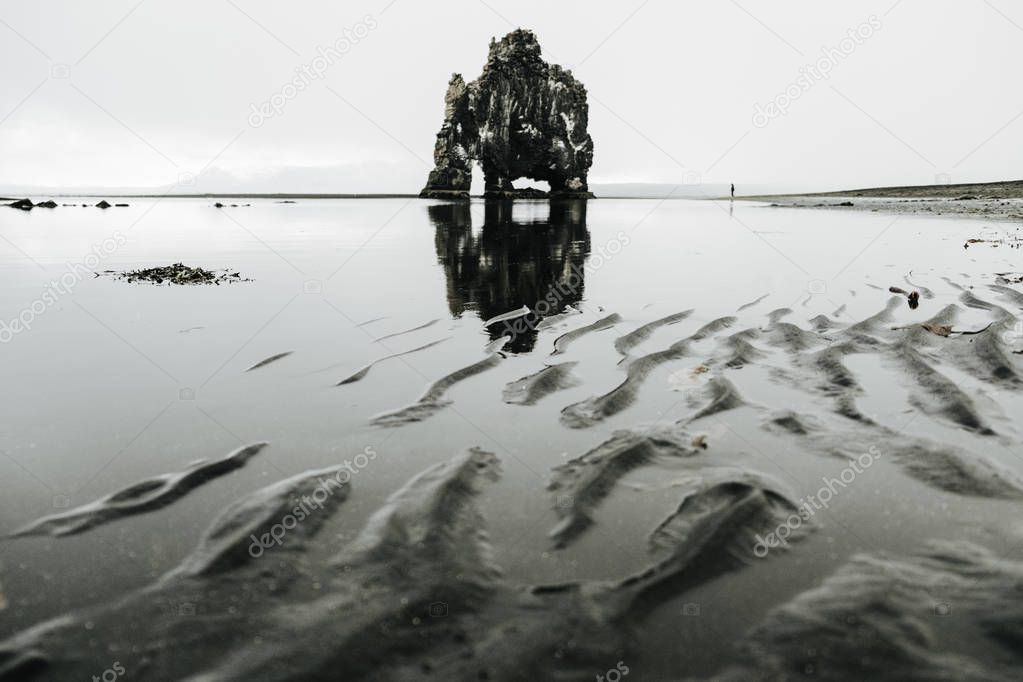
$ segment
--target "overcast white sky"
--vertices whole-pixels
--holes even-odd
[[[415,192],[424,184],[450,73],[477,77],[491,37],[521,26],[537,32],[547,59],[569,67],[588,88],[595,159],[590,182],[680,182],[687,172],[708,182],[834,185],[929,184],[941,173],[958,182],[1023,178],[1023,92],[1015,78],[1015,66],[1023,62],[1023,5],[1005,0],[861,0],[843,2],[746,0],[625,0],[621,2],[505,0],[414,1],[264,0],[0,0],[0,187],[163,187],[200,173],[199,190]],[[365,35],[318,79],[286,101],[281,113],[253,128],[252,105],[268,101],[317,56],[317,50],[345,37],[345,28]],[[846,55],[832,52],[830,77],[805,79],[784,114],[754,126],[754,112],[796,84],[803,68],[821,60],[823,47],[841,49],[849,30],[872,22],[875,26]]]

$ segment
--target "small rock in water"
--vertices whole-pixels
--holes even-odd
[[[909,308],[916,310],[919,306],[920,293],[916,291],[908,292],[896,286],[889,287],[889,292],[906,296],[907,297]]]
[[[106,209],[111,207],[111,204],[105,200],[102,200],[95,205],[95,206],[102,209]]]
[[[9,204],[10,207],[22,210],[31,210],[33,207],[31,200],[26,198],[27,199],[22,199]]]
[[[224,204],[220,202],[216,202],[214,205],[214,207],[219,209],[224,207]]]
[[[58,204],[52,200],[47,200],[49,201],[42,202],[35,204],[35,207],[46,208],[56,208]]]

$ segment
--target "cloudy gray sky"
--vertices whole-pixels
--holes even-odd
[[[473,79],[485,60],[488,40],[521,25],[538,33],[547,59],[567,66],[588,86],[596,153],[591,182],[729,182],[853,186],[931,182],[944,173],[959,182],[1023,177],[1023,93],[1014,80],[1012,67],[1023,60],[1023,7],[1007,0],[863,0],[841,2],[746,0],[625,0],[614,3],[518,0],[449,0],[444,2],[304,0],[287,3],[269,0],[0,0],[0,187],[165,187],[198,175],[197,189],[235,191],[417,191],[423,183],[442,115],[445,84],[455,70]],[[252,113],[271,100],[279,105],[270,117]],[[301,90],[285,87],[297,78],[310,83]]]

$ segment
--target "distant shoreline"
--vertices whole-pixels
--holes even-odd
[[[72,193],[67,192],[55,193],[27,192],[16,197],[0,197],[0,201],[15,201],[22,197],[73,198],[123,198],[202,199],[275,199],[279,200],[318,199],[414,199],[422,198],[427,201],[440,199],[423,198],[418,194],[394,193],[209,193],[179,194],[98,192]],[[645,200],[704,200],[714,198],[710,196],[679,196],[665,195],[639,196],[607,195],[603,194],[586,199]],[[559,200],[559,197],[517,197],[506,199],[514,201],[538,201]],[[484,195],[471,195],[470,200],[484,200]],[[462,201],[459,199],[453,199],[449,201]],[[568,200],[578,200],[573,197]]]
[[[745,200],[766,200],[790,197],[863,197],[886,198],[958,198],[964,196],[975,196],[995,199],[1023,199],[1023,180],[993,182],[883,187],[809,193],[746,196],[740,197]]]
[[[910,199],[925,200],[976,201],[1023,200],[1023,180],[993,182],[881,187],[817,192],[795,192],[743,195],[736,195],[734,200],[778,203],[779,206],[805,207],[840,207],[831,203],[809,203],[814,200],[831,198],[838,199],[906,200]],[[345,199],[409,199],[420,198],[419,193],[302,193],[280,192],[275,193],[249,192],[208,193],[102,192],[92,190],[85,192],[73,192],[65,191],[53,193],[32,191],[25,193],[15,193],[10,197],[0,197],[0,201],[14,201],[23,196],[66,198],[114,198],[209,199],[272,199],[276,200]],[[670,192],[663,194],[630,195],[615,193],[603,193],[592,198],[622,200],[729,200],[728,195],[712,194],[676,194]],[[514,200],[545,201],[548,198],[524,198]],[[479,200],[485,198],[480,195],[470,197]],[[875,201],[871,207],[879,205]]]
[[[1023,221],[1023,180],[1011,181],[869,188],[816,193],[751,196],[735,197],[745,201],[770,202],[770,208],[820,208],[840,210],[882,212],[903,215],[921,215],[967,217],[1003,221]]]
[[[80,193],[50,193],[28,192],[28,196],[64,198],[102,198],[106,197],[119,198],[153,198],[226,199],[333,199],[390,198],[417,198],[418,194],[359,193],[339,194],[303,194],[281,193],[223,193],[168,194],[150,193],[119,193],[115,192],[99,193],[94,192]]]

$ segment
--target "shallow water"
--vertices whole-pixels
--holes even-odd
[[[301,553],[302,565],[319,577],[395,491],[422,472],[474,446],[497,455],[501,478],[473,491],[493,561],[505,585],[522,587],[570,582],[607,585],[643,572],[664,558],[648,547],[648,537],[689,498],[727,513],[746,492],[702,498],[706,481],[740,482],[798,504],[866,452],[880,453],[801,528],[799,541],[759,559],[746,532],[777,527],[768,505],[748,522],[716,520],[714,535],[736,543],[706,546],[667,589],[643,592],[621,617],[593,627],[634,634],[607,647],[607,659],[565,656],[571,645],[556,646],[544,670],[587,679],[624,661],[638,680],[711,676],[732,663],[744,637],[774,610],[824,581],[859,554],[922,552],[926,540],[970,541],[1008,559],[1021,559],[1019,421],[1023,414],[1023,329],[1018,326],[1020,284],[998,291],[996,273],[1019,272],[1018,251],[980,245],[963,250],[964,240],[998,228],[980,221],[768,208],[752,204],[650,200],[456,205],[408,199],[252,201],[249,207],[215,209],[210,199],[131,199],[131,208],[0,211],[0,319],[8,324],[0,350],[6,396],[0,436],[0,532],[9,533],[145,481],[265,440],[269,445],[236,469],[202,482],[160,508],[119,513],[79,534],[5,539],[0,549],[0,640],[49,618],[110,602],[153,583],[182,564],[223,509],[282,479],[352,461],[350,494]],[[90,275],[66,278],[61,293],[47,287],[69,272],[133,269],[176,262],[241,273],[249,282],[211,287],[150,286]],[[169,631],[132,633],[123,620],[102,620],[88,632],[95,675],[117,662],[159,680],[160,667],[137,653]],[[215,636],[225,603],[201,595],[162,604],[160,613]],[[602,460],[600,445],[623,429],[645,444],[656,429],[669,429],[668,441]],[[262,677],[314,679],[298,649]],[[943,338],[919,328],[947,308],[942,324],[983,334]],[[925,628],[948,629],[953,621],[926,602],[917,617]],[[835,655],[829,679],[856,679],[855,662]],[[42,650],[60,664],[60,646],[75,647],[77,635],[59,633]],[[922,291],[917,310],[887,291],[890,285]],[[564,482],[565,464],[597,449],[579,462],[581,480]],[[671,540],[686,548],[694,534],[687,520]],[[206,665],[200,642],[188,644],[199,673]],[[987,644],[966,642],[964,655],[981,655]],[[21,315],[31,328],[15,332],[10,322]],[[547,315],[505,316],[524,307]]]

